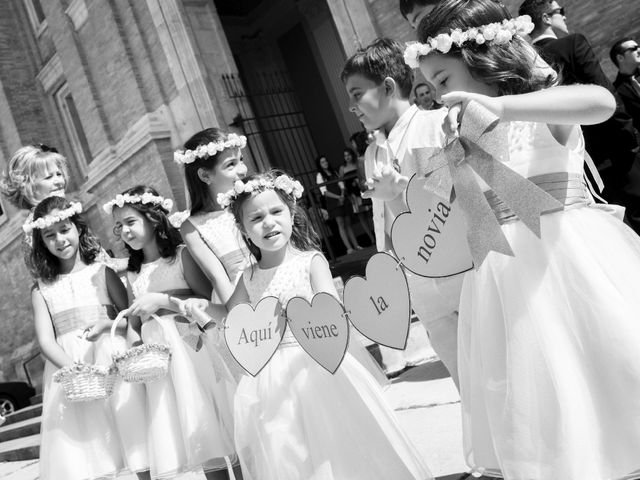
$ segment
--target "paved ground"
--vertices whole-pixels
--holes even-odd
[[[439,361],[433,361],[413,368],[400,376],[387,388],[385,395],[395,410],[402,425],[428,463],[434,475],[444,480],[456,480],[465,469],[462,453],[459,396],[445,369]],[[0,463],[0,479],[13,480],[38,480],[38,461],[33,461]],[[204,480],[204,476],[200,474],[181,475],[175,480]],[[123,480],[136,480],[134,475],[119,477]]]

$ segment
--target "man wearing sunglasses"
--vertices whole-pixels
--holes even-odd
[[[635,126],[640,132],[640,49],[637,41],[631,38],[622,38],[613,45],[610,51],[610,57],[612,61],[617,67],[619,72],[614,82],[616,91],[622,100],[628,113],[631,115]]]
[[[626,193],[631,188],[628,174],[633,164],[638,147],[632,119],[626,111],[612,84],[603,71],[598,58],[584,35],[578,33],[570,34],[566,24],[566,11],[554,0],[525,0],[520,7],[519,13],[530,15],[535,26],[531,36],[532,43],[541,55],[559,74],[559,83],[566,85],[578,83],[583,84],[597,84],[610,90],[616,97],[617,108],[612,117],[607,121],[597,125],[582,126],[586,149],[596,164],[604,182],[605,188],[602,194],[607,201],[627,207],[627,213],[638,210],[638,198],[631,197]],[[633,228],[640,234],[640,224],[633,224]]]

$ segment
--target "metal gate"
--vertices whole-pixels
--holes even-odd
[[[236,74],[223,74],[222,80],[226,93],[234,102],[239,113],[231,125],[239,129],[247,138],[247,148],[258,169],[265,170],[270,166],[283,169],[302,182],[305,188],[304,200],[307,204],[307,210],[322,240],[330,258],[336,259],[329,240],[331,232],[323,219],[319,203],[319,193],[316,181],[316,168],[315,161],[317,151],[307,124],[300,102],[287,73],[282,71],[255,72],[250,76],[242,79]]]

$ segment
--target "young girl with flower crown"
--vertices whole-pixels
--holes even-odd
[[[484,115],[499,117],[506,135],[506,142],[494,141],[488,152],[496,158],[478,160],[517,173],[535,199],[515,216],[513,195],[510,206],[484,183],[469,182],[455,191],[459,204],[472,188],[481,189],[498,223],[496,234],[507,242],[512,255],[489,251],[465,277],[460,308],[459,333],[459,364],[466,458],[473,470],[514,480],[591,480],[620,479],[640,469],[640,324],[637,317],[640,310],[640,239],[617,218],[595,207],[583,180],[584,142],[579,125],[600,123],[611,115],[616,104],[610,93],[601,87],[585,85],[544,89],[548,83],[535,72],[536,54],[521,36],[532,29],[528,18],[511,19],[505,7],[492,0],[448,0],[440,4],[418,27],[421,44],[411,46],[406,53],[407,63],[418,67],[437,88],[437,95],[450,109],[445,129],[455,137],[478,129],[479,105],[484,108]],[[541,207],[540,230],[536,235],[526,226],[527,210],[554,200],[555,208]],[[505,142],[509,152],[500,156],[493,150]],[[478,218],[466,210],[468,224]],[[451,168],[466,168],[455,161]],[[465,137],[465,150],[472,148]]]
[[[112,347],[108,331],[116,312],[126,308],[126,290],[116,274],[111,269],[95,261],[101,250],[98,242],[80,216],[81,205],[55,196],[44,199],[34,210],[33,220],[25,224],[25,230],[32,238],[31,263],[35,268],[37,284],[32,293],[36,335],[46,361],[43,382],[44,388],[40,456],[40,478],[80,480],[113,477],[125,469],[136,472],[139,479],[149,479],[149,464],[147,452],[145,391],[143,386],[119,382],[110,400],[73,403],[66,399],[61,385],[52,381],[53,375],[58,369],[71,366],[76,362],[109,366],[111,362]],[[125,335],[121,331],[115,338],[115,348],[126,349]],[[78,365],[74,368],[91,368]]]
[[[149,442],[151,471],[154,478],[171,478],[181,472],[202,467],[208,480],[228,478],[226,457],[234,455],[231,423],[225,420],[232,417],[225,382],[220,381],[205,349],[197,349],[182,340],[176,322],[183,320],[176,315],[179,305],[175,299],[184,299],[196,296],[210,298],[211,285],[182,243],[179,232],[169,223],[168,216],[173,202],[162,197],[151,187],[135,186],[104,205],[105,212],[113,215],[115,234],[121,238],[130,254],[127,276],[130,305],[127,313],[133,322],[137,316],[142,322],[140,329],[143,342],[168,345],[171,350],[171,363],[166,377],[146,384],[149,410]]]
[[[278,350],[257,377],[243,376],[238,385],[234,406],[236,445],[245,477],[254,480],[282,480],[321,479],[325,480],[423,479],[433,478],[401,430],[372,375],[347,352],[341,365],[333,376],[306,354],[287,328]],[[248,177],[235,184],[234,188],[220,198],[221,203],[231,211],[252,255],[252,264],[242,275],[227,305],[228,309],[244,301],[255,305],[265,296],[276,296],[283,308],[292,297],[303,297],[309,302],[317,292],[327,292],[337,297],[327,261],[320,252],[318,239],[304,211],[296,204],[302,193],[302,184],[279,172],[272,172]],[[203,306],[202,302],[192,301],[187,308],[191,310]]]

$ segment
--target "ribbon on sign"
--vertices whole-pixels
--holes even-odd
[[[541,234],[540,217],[543,212],[562,210],[562,204],[530,181],[503,164],[508,158],[508,126],[500,122],[499,118],[477,102],[471,100],[465,110],[458,137],[434,155],[431,148],[418,149],[414,151],[422,174],[428,179],[424,187],[449,202],[457,201],[467,220],[467,239],[475,266],[477,270],[491,250],[510,256],[514,254],[475,176],[476,173],[531,231],[539,238]]]
[[[185,343],[195,351],[197,352],[202,348],[205,337],[205,332],[210,326],[213,327],[216,325],[212,322],[202,327],[196,322],[190,320],[184,316],[175,314],[174,319],[177,331]]]

